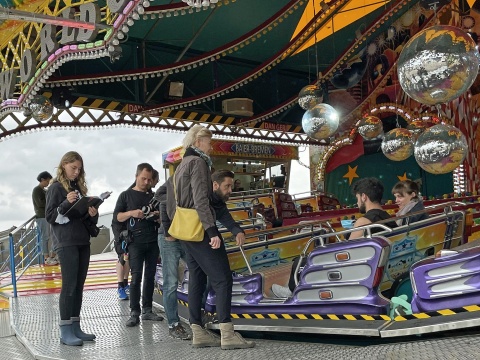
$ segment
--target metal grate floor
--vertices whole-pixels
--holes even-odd
[[[163,359],[176,358],[184,360],[221,359],[264,360],[277,359],[357,359],[361,360],[370,359],[459,359],[463,360],[479,358],[480,348],[480,334],[458,334],[450,337],[410,338],[408,342],[374,344],[367,338],[325,338],[321,344],[321,338],[300,338],[299,335],[277,334],[273,336],[253,334],[265,338],[255,339],[257,345],[254,349],[223,351],[217,348],[193,349],[189,342],[169,338],[167,322],[144,322],[134,328],[126,328],[125,323],[129,316],[129,302],[117,300],[116,288],[84,292],[84,301],[82,311],[82,326],[86,332],[91,332],[97,334],[97,340],[80,347],[72,347],[61,345],[59,341],[58,318],[58,294],[22,297],[11,300],[12,325],[17,335],[0,339],[0,359],[99,359],[103,360],[144,359]],[[18,339],[24,344],[27,350],[18,345]]]

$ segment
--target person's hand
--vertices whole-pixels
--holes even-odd
[[[165,237],[165,240],[168,241],[175,241],[176,239],[175,238],[171,236],[169,236]]]
[[[73,202],[77,201],[78,197],[78,193],[76,191],[72,191],[67,194],[67,201],[70,203],[75,203]]]
[[[143,210],[137,209],[135,210],[131,210],[130,213],[131,217],[136,218],[140,218],[140,219],[144,217],[144,215],[142,211]]]
[[[244,245],[245,241],[245,233],[241,232],[236,235],[236,244],[237,246],[241,246]]]
[[[98,213],[98,212],[97,208],[96,208],[92,206],[91,205],[88,209],[88,212],[91,217],[93,217],[97,215]]]
[[[212,249],[218,249],[220,247],[221,241],[220,237],[216,236],[212,238],[211,237],[209,244],[211,245]]]

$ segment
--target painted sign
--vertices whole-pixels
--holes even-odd
[[[37,69],[37,57],[42,62],[47,61],[60,47],[60,45],[69,45],[75,43],[85,43],[94,41],[98,33],[98,29],[91,30],[79,28],[73,28],[68,26],[69,20],[77,20],[88,23],[97,24],[101,22],[101,10],[98,4],[93,3],[85,3],[78,6],[68,7],[63,10],[59,19],[65,19],[65,25],[60,26],[60,32],[57,28],[57,25],[45,24],[41,29],[39,33],[40,39],[40,56],[38,56],[31,47],[26,47],[21,56],[20,69],[12,68],[0,73],[0,92],[1,100],[5,100],[13,98],[17,78],[23,83],[28,83],[34,75]],[[130,0],[107,0],[107,6],[112,13],[121,13]],[[80,14],[76,18],[76,13]]]
[[[256,143],[225,141],[213,139],[211,144],[212,148],[211,156],[224,156],[257,158],[261,159],[266,158],[276,158],[288,160],[298,159],[298,148],[293,146]],[[169,163],[175,163],[181,161],[184,153],[183,148],[179,147],[163,154],[163,160]]]

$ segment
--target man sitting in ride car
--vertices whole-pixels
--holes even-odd
[[[358,180],[352,187],[352,192],[356,197],[358,206],[360,213],[365,214],[355,221],[354,228],[355,228],[391,218],[389,213],[382,209],[381,202],[383,196],[384,188],[382,184],[378,179],[372,177]],[[362,229],[351,233],[349,239],[353,239],[363,237],[366,235]],[[387,226],[393,228],[397,227],[396,221],[392,221],[384,224]],[[382,231],[384,229],[380,228],[372,228],[371,231],[373,233]]]
[[[356,197],[359,210],[364,215],[355,221],[354,228],[356,228],[391,218],[390,214],[383,210],[381,206],[381,201],[383,196],[384,188],[381,182],[377,179],[372,177],[358,180],[352,187],[352,192]],[[273,284],[271,289],[273,294],[277,297],[282,298],[292,297],[295,286],[295,273],[300,256],[293,261],[292,268],[289,279],[288,286],[282,286],[277,284]],[[350,232],[348,240],[364,237],[365,230],[358,230]],[[384,224],[392,228],[398,227],[395,221],[391,221]],[[383,228],[379,228],[372,227],[371,234],[378,232],[383,231]],[[301,268],[305,265],[302,261]],[[306,257],[304,261],[306,264]]]

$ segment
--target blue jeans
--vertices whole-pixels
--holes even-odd
[[[50,237],[50,228],[49,230],[50,225],[47,222],[45,218],[37,218],[36,220],[38,233],[40,238],[41,250],[44,256],[46,257],[49,255],[48,244]]]
[[[160,233],[158,235],[158,241],[162,262],[163,284],[163,301],[169,327],[173,326],[179,322],[177,297],[178,279],[178,268],[180,259],[185,260],[186,255],[178,240],[174,241],[166,241],[164,234]]]

